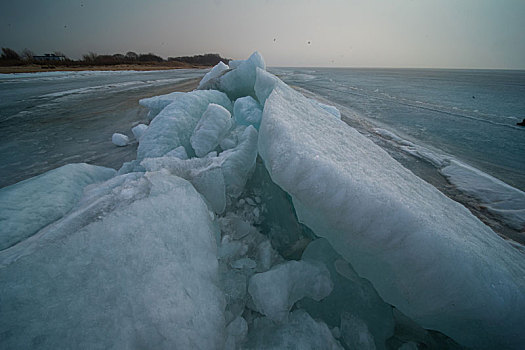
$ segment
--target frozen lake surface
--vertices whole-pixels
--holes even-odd
[[[82,162],[116,168],[135,157],[136,142],[126,147],[116,148],[111,141],[111,137],[114,132],[119,132],[127,135],[133,140],[131,128],[141,122],[145,122],[146,110],[138,105],[138,99],[178,90],[192,90],[196,84],[195,79],[203,76],[205,71],[196,69],[163,71],[112,71],[100,72],[96,71],[13,74],[0,75],[0,188],[66,164],[76,162]]]

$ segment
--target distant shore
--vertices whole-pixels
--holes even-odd
[[[125,70],[146,71],[160,70],[183,69],[204,69],[211,68],[211,66],[195,65],[177,62],[176,64],[169,62],[171,63],[159,64],[130,64],[108,65],[84,65],[60,66],[31,64],[27,65],[13,66],[0,66],[0,74],[19,73],[51,72],[54,71],[121,71]]]

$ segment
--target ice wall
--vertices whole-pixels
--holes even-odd
[[[283,84],[269,80],[267,74],[259,71],[257,77],[271,82],[275,87],[265,102],[259,138],[259,152],[273,180],[292,196],[298,217],[318,235],[327,238],[336,251],[352,264],[359,275],[371,281],[383,299],[395,306],[426,328],[440,330],[465,345],[480,348],[518,348],[525,343],[525,336],[521,329],[525,316],[520,310],[525,309],[525,260],[523,254],[499,237],[466,209],[450,199],[403,167],[376,145],[308,99]],[[263,83],[261,96],[267,94]]]

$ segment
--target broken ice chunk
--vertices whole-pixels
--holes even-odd
[[[206,88],[208,83],[209,82],[214,79],[220,76],[223,72],[228,70],[229,68],[230,67],[221,61],[216,65],[203,77],[198,86],[198,89]]]
[[[258,311],[275,321],[284,321],[287,317],[289,311],[295,302],[306,296],[318,301],[329,295],[333,288],[329,272],[323,264],[304,261],[290,261],[276,266],[269,271],[253,275],[250,280],[248,290]]]
[[[261,106],[255,99],[250,96],[246,96],[237,99],[234,104],[233,111],[234,118],[236,123],[240,125],[253,125],[257,129],[259,128],[261,120],[262,114],[262,110]]]
[[[129,139],[128,136],[118,133],[114,133],[112,136],[112,143],[120,147],[125,146],[129,143]]]
[[[254,88],[256,77],[256,69],[266,70],[266,66],[263,58],[258,52],[254,52],[247,60],[240,62],[236,68],[220,77],[220,90],[226,93],[232,100],[240,97],[247,96],[255,97]]]
[[[147,125],[143,124],[138,124],[138,125],[132,128],[131,130],[136,140],[139,140],[142,135],[144,132],[148,127]]]
[[[344,311],[341,315],[341,325],[340,329],[341,335],[345,344],[351,349],[376,350],[374,340],[368,329],[367,324],[357,317]]]
[[[246,269],[244,268],[250,269],[254,269],[256,266],[257,265],[255,261],[249,258],[241,258],[231,263],[231,267],[235,269]]]
[[[188,156],[184,146],[180,146],[170,151],[163,156],[167,157],[174,157],[184,160],[188,159]]]
[[[225,137],[231,127],[231,117],[230,112],[223,107],[212,103],[208,107],[197,124],[190,139],[190,142],[198,157],[203,157],[218,146],[221,139]]]
[[[224,349],[227,350],[232,350],[239,349],[241,344],[245,339],[247,335],[248,331],[248,326],[246,320],[240,316],[235,319],[227,326],[226,331],[227,335],[226,342]]]

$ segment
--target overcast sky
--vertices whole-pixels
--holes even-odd
[[[525,69],[525,0],[184,0],[12,0],[0,0],[0,45],[18,50],[29,48],[38,54],[60,51],[75,59],[90,51],[101,54],[134,51],[140,53],[152,52],[164,57],[212,53],[218,53],[225,57],[238,59],[246,57],[255,50],[260,50],[269,66],[410,67],[473,68],[492,68]]]

